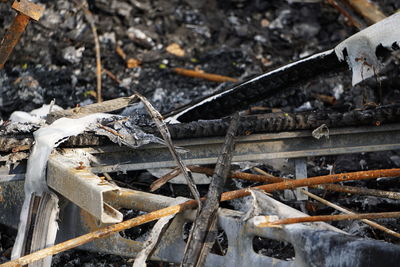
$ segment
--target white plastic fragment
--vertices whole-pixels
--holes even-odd
[[[397,13],[365,29],[343,41],[335,48],[335,52],[339,60],[346,60],[353,71],[352,82],[353,86],[368,78],[378,74],[382,66],[376,55],[376,50],[380,45],[389,50],[395,50],[399,48],[400,44],[400,13]]]

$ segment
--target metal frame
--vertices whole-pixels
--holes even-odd
[[[60,149],[49,158],[47,178],[48,185],[64,197],[60,204],[60,229],[57,239],[61,241],[95,230],[105,225],[123,220],[122,215],[117,209],[126,208],[147,212],[170,206],[176,199],[154,194],[121,188],[99,177],[96,173],[166,167],[174,167],[175,163],[166,148],[158,145],[151,145],[135,150],[117,146],[96,148]],[[234,161],[260,160],[274,158],[294,158],[304,164],[304,157],[375,151],[380,151],[400,149],[400,123],[378,127],[356,127],[337,129],[331,129],[329,139],[314,139],[310,131],[287,132],[276,134],[261,134],[238,138],[234,157]],[[287,226],[282,229],[272,228],[257,228],[251,220],[243,222],[243,213],[222,208],[219,214],[219,227],[224,230],[228,238],[228,253],[224,256],[210,254],[206,261],[207,266],[225,266],[251,264],[255,266],[307,266],[307,257],[312,255],[302,253],[303,244],[295,239],[307,233],[317,233],[319,228],[336,231],[335,236],[341,231],[326,224],[315,224],[311,226]],[[23,174],[3,170],[4,175],[0,177],[5,202],[0,205],[0,222],[15,228],[18,223],[19,211],[23,201]],[[182,237],[183,224],[193,219],[193,212],[189,211],[176,216],[153,255],[151,259],[178,263],[181,259],[185,244]],[[178,141],[174,143],[188,151],[183,157],[187,164],[202,164],[215,163],[224,138],[207,138]],[[127,239],[116,233],[109,238],[97,240],[83,246],[83,249],[132,257],[142,248],[142,242]],[[254,252],[252,241],[255,236],[290,242],[295,247],[296,255],[294,261],[285,261],[263,256]],[[271,207],[285,206],[282,210],[290,210],[291,214],[277,213],[282,217],[287,217],[297,212],[297,216],[302,213],[276,201]],[[306,176],[304,166],[298,165],[297,175]]]

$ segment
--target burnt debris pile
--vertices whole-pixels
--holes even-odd
[[[0,266],[101,266],[170,266],[174,265],[189,266],[396,266],[400,258],[400,189],[400,85],[399,81],[400,5],[396,0],[357,1],[341,0],[316,0],[258,1],[234,0],[214,1],[111,0],[55,1],[4,0],[0,5],[0,116]]]

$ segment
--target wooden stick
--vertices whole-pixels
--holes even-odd
[[[153,192],[160,188],[169,181],[178,176],[181,172],[179,168],[174,168],[172,171],[164,175],[153,182],[150,186],[150,192]],[[191,168],[189,167],[188,167],[189,169]]]
[[[256,225],[258,227],[270,227],[280,225],[286,225],[291,224],[311,222],[326,221],[334,221],[351,220],[368,219],[391,218],[395,218],[400,217],[400,212],[384,212],[380,213],[375,213],[353,214],[329,215],[309,216],[305,217],[287,218],[274,221],[270,221],[270,216],[265,216],[265,222],[261,222]]]
[[[186,180],[188,186],[192,194],[195,199],[199,204],[199,209],[201,209],[200,195],[194,182],[192,175],[190,171],[186,166],[186,164],[182,161],[180,156],[177,152],[173,144],[169,130],[164,121],[162,116],[145,97],[136,92],[136,96],[141,100],[145,107],[147,111],[154,121],[170,152],[172,156],[176,162],[181,172],[184,176]]]
[[[301,191],[308,196],[328,206],[333,208],[346,214],[357,214],[353,212],[340,206],[322,198],[306,190],[302,189]],[[361,219],[361,221],[367,224],[372,227],[380,230],[385,232],[386,233],[395,237],[400,238],[400,234],[377,223],[367,219]]]
[[[112,225],[61,243],[54,246],[37,251],[33,253],[3,264],[0,267],[20,266],[34,262],[48,256],[56,254],[79,246],[95,240],[106,237],[116,232],[118,232],[156,220],[166,216],[176,214],[188,209],[197,207],[197,201],[190,200],[181,204],[169,207],[145,214],[117,224]],[[269,192],[277,190],[292,189],[299,187],[326,183],[339,182],[354,180],[374,179],[384,177],[396,177],[400,176],[400,169],[383,169],[385,170],[364,171],[342,174],[322,176],[291,181],[286,181],[274,184],[255,187],[252,189],[260,189]],[[240,190],[226,192],[221,195],[221,201],[226,201],[250,195],[249,189],[242,189]]]
[[[217,213],[221,196],[229,172],[235,144],[234,139],[238,129],[239,123],[239,115],[237,112],[232,118],[228,129],[223,147],[219,157],[218,158],[216,166],[203,207],[195,220],[187,242],[181,266],[203,266],[207,255],[209,252],[208,248],[211,248],[216,238],[216,232],[211,232],[210,230],[214,224],[215,227],[217,220]]]
[[[226,82],[234,82],[234,83],[238,81],[236,78],[214,74],[206,73],[198,71],[181,68],[174,68],[173,71],[178,74],[189,77],[198,78],[199,78],[215,82],[221,82],[219,83]]]
[[[95,46],[96,60],[96,64],[97,90],[97,101],[98,103],[102,102],[102,68],[101,61],[100,44],[97,32],[97,29],[95,25],[95,20],[93,14],[89,11],[87,1],[83,0],[82,8],[86,19],[90,25],[93,35]]]

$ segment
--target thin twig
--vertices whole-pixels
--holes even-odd
[[[97,102],[102,102],[102,70],[101,59],[100,44],[95,23],[95,20],[93,14],[89,11],[87,1],[83,0],[81,6],[82,9],[84,13],[85,17],[89,24],[91,28],[94,40],[95,46],[96,60],[96,64],[97,90]]]
[[[174,168],[172,171],[164,175],[158,179],[153,182],[150,186],[150,192],[153,192],[160,188],[166,183],[179,175],[181,172],[179,168]],[[189,168],[190,170],[190,167]]]
[[[119,80],[117,76],[110,71],[104,68],[103,67],[103,72],[118,84],[122,83],[121,82],[121,80]]]
[[[20,266],[28,264],[49,256],[71,249],[95,240],[97,239],[104,238],[114,233],[118,232],[153,221],[157,220],[163,217],[179,213],[185,210],[197,207],[197,200],[190,200],[181,204],[165,208],[136,217],[126,221],[99,229],[95,231],[44,249],[3,264],[0,267]],[[287,181],[279,183],[254,187],[251,189],[258,189],[270,192],[277,190],[292,189],[312,184],[316,185],[326,183],[348,181],[353,180],[374,179],[384,177],[396,177],[400,176],[400,169],[385,169],[387,170],[371,171],[363,171],[336,175],[332,175],[296,180],[291,183],[287,183]],[[240,190],[226,192],[221,195],[221,201],[226,201],[250,195],[249,189],[242,189]]]
[[[171,137],[170,133],[167,126],[165,124],[161,115],[152,105],[146,98],[138,93],[136,93],[137,97],[141,100],[145,107],[148,112],[153,119],[165,142],[169,150],[177,164],[180,170],[183,174],[185,178],[189,188],[194,198],[198,201],[199,205],[199,209],[201,209],[200,195],[195,184],[191,173],[184,163],[181,159],[174,146]]]
[[[344,213],[349,214],[357,214],[353,212],[340,206],[322,198],[306,190],[302,189],[301,191],[308,196],[326,205]],[[400,234],[377,223],[369,220],[367,219],[361,219],[361,221],[369,225],[370,226],[380,230],[395,237],[400,238]]]
[[[304,217],[288,218],[272,221],[270,216],[264,216],[266,222],[261,222],[257,223],[256,227],[271,227],[280,225],[284,225],[302,223],[310,222],[327,221],[336,221],[349,220],[370,219],[391,218],[395,218],[400,217],[400,212],[382,212],[380,213],[375,213],[353,214],[329,215],[310,216]]]

